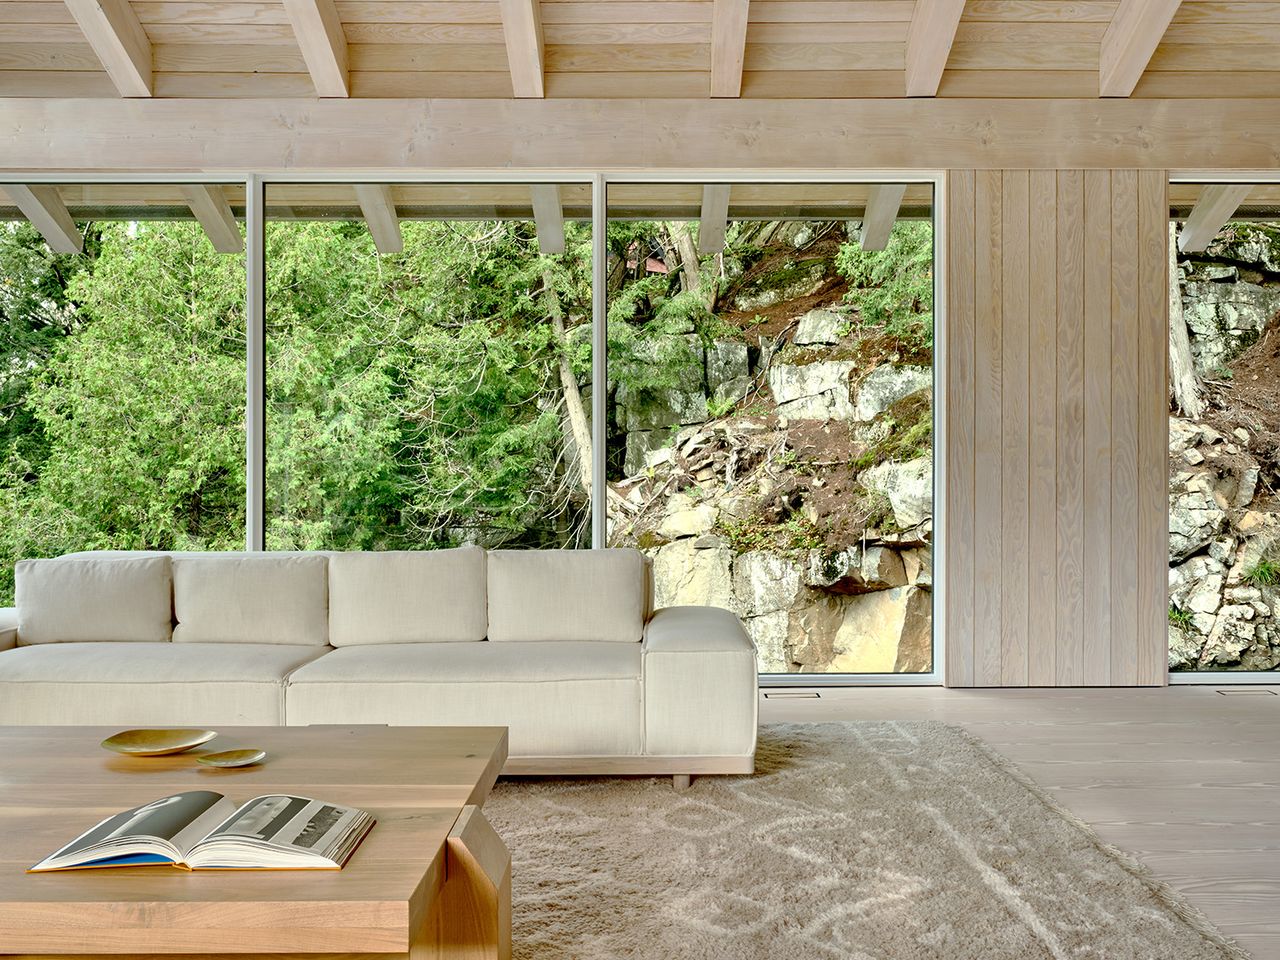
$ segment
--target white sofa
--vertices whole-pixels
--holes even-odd
[[[510,732],[509,773],[739,773],[752,771],[758,723],[754,648],[735,615],[715,607],[676,607],[651,611],[647,561],[635,550],[563,551],[490,551],[464,548],[425,552],[329,553],[219,553],[93,552],[17,564],[15,608],[0,610],[0,724],[190,725],[359,724],[508,726]]]

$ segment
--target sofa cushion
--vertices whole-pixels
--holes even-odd
[[[226,556],[211,553],[203,556],[179,556],[173,558],[175,642],[204,642],[327,645],[327,559],[323,556],[276,556],[269,554]]]
[[[68,643],[24,647],[0,653],[0,724],[89,724],[174,726],[247,724],[282,725],[284,678],[295,668],[326,653],[327,647],[269,644],[158,644],[125,642],[112,644]]]
[[[329,639],[334,647],[363,644],[460,641],[483,641],[487,630],[485,551],[472,547],[430,551],[358,552],[333,554],[329,560]]]
[[[170,560],[165,556],[151,557],[22,560],[15,567],[16,606],[18,611],[18,641],[20,645],[101,641],[168,642],[171,637],[172,618]]]
[[[620,548],[597,550],[526,550],[490,551],[488,557],[489,623],[489,641],[594,641],[637,642],[642,638],[645,602],[645,576],[642,556],[637,550]]]
[[[286,715],[289,725],[325,723],[382,723],[394,725],[493,725],[509,727],[509,750],[512,756],[607,756],[640,754],[643,745],[640,646],[589,642],[552,642],[533,644],[496,644],[484,643],[365,645],[341,648],[299,669],[290,677],[286,692]]]

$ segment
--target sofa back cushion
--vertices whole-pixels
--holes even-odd
[[[442,550],[334,553],[329,560],[329,639],[334,647],[364,644],[467,641],[482,641],[487,631],[485,551],[474,547]]]
[[[172,624],[170,559],[166,556],[121,558],[62,558],[19,561],[15,569],[16,606],[18,611],[18,644],[29,645],[57,642],[127,641],[140,642],[169,642]]]
[[[584,641],[639,642],[642,637],[645,609],[645,576],[642,556],[637,550],[619,548],[598,550],[497,550],[488,553],[489,641]]]
[[[327,645],[327,558],[319,555],[227,555],[210,554],[202,556],[177,556],[173,557],[174,613],[176,622],[173,632],[173,642],[228,642]]]

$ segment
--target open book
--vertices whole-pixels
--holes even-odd
[[[302,797],[275,795],[257,797],[238,807],[221,794],[209,791],[191,791],[170,796],[107,818],[32,868],[28,872],[159,864],[169,864],[187,869],[340,869],[376,821],[365,811]]]

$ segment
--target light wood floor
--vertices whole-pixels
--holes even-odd
[[[936,719],[966,728],[1015,761],[1106,840],[1138,856],[1258,960],[1280,960],[1280,690],[1279,686],[1241,688],[1183,687],[1131,690],[949,690],[938,688],[849,688],[820,690],[820,699],[792,699],[793,690],[762,691],[761,722],[863,719]]]

